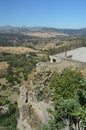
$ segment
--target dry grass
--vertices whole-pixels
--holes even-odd
[[[51,48],[55,48],[55,44],[51,42],[50,44],[50,42],[44,46],[45,47],[41,49],[43,50],[47,50]]]
[[[12,101],[17,101],[19,96],[17,93],[18,92],[12,92],[11,89],[5,89],[7,90],[2,90],[0,91],[0,95],[7,96],[9,98],[6,98]]]
[[[6,78],[0,78],[0,83],[2,84],[6,84],[7,81]]]
[[[36,52],[37,52],[37,51],[30,48],[24,47],[0,47],[0,52],[15,53],[18,54],[23,53]]]
[[[9,64],[6,62],[0,62],[0,70],[3,70],[8,68]]]

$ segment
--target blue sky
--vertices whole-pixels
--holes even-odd
[[[86,28],[86,0],[0,0],[0,26],[8,25],[15,26],[39,26],[48,27],[65,28]]]

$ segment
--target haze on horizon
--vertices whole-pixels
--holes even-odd
[[[46,27],[63,28],[74,28],[72,29],[85,28],[86,26],[86,16],[85,18],[86,10],[86,0],[71,0],[73,1],[65,0],[13,0],[15,1],[9,0],[0,0],[0,26],[10,25],[11,26],[19,26],[19,27],[23,26],[36,27]]]

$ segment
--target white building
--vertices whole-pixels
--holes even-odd
[[[38,63],[37,65],[37,69],[38,71],[42,70],[51,69],[49,70],[60,72],[65,69],[70,67],[81,70],[82,71],[85,73],[86,73],[86,47],[82,47],[80,48],[74,49],[69,51],[57,54],[50,56],[49,55],[50,61],[48,62],[44,62],[46,63],[41,62],[43,63]]]
[[[83,47],[79,48],[65,52],[53,55],[54,56],[49,56],[50,60],[51,63],[55,62],[58,63],[62,61],[62,59],[70,60],[80,62],[86,63],[86,47]]]

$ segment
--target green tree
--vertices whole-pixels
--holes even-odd
[[[84,78],[82,74],[77,70],[75,70],[68,68],[70,69],[67,69],[58,74],[59,73],[56,73],[54,74],[52,79],[50,85],[52,92],[54,91],[54,96],[52,97],[56,100],[57,98],[57,100],[63,97],[64,98],[66,99],[69,98],[73,97],[75,92],[79,90],[80,89],[84,89],[84,87],[86,83],[83,85],[82,84],[83,81],[84,83],[83,78]]]
[[[79,71],[71,69],[66,69],[61,73],[59,74],[55,73],[51,81],[50,86],[52,93],[53,96],[54,110],[52,113],[53,114],[52,119],[51,119],[47,128],[49,130],[59,130],[64,127],[67,126],[69,127],[69,130],[74,124],[76,130],[80,130],[80,127],[82,127],[86,126],[86,81],[84,77]]]

